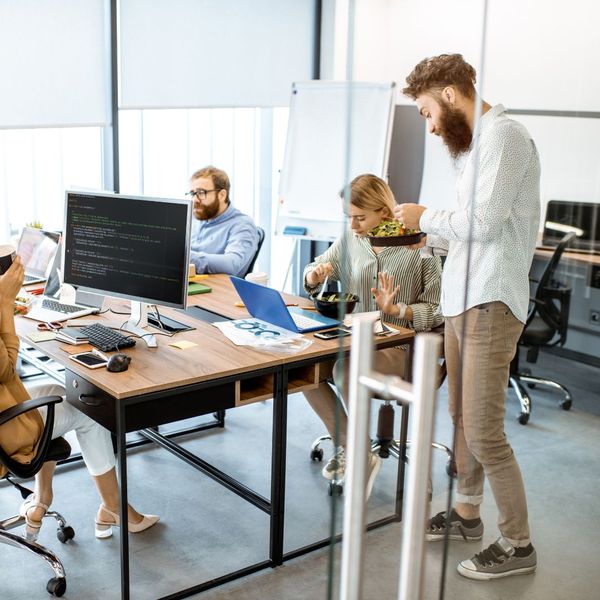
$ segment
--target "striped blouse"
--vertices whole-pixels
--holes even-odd
[[[411,327],[417,331],[429,330],[442,322],[442,317],[439,311],[441,280],[441,261],[439,257],[420,258],[420,252],[400,247],[387,247],[376,254],[367,238],[357,236],[350,230],[334,242],[330,248],[304,268],[304,288],[310,294],[317,292],[321,286],[310,287],[306,281],[306,274],[318,264],[330,262],[333,268],[333,272],[329,279],[341,281],[342,291],[356,294],[360,297],[355,310],[359,312],[379,310],[370,289],[378,286],[377,273],[386,272],[394,278],[394,285],[401,285],[394,302],[404,302],[412,308],[413,314],[412,324],[405,319],[387,316],[385,321],[405,327]]]

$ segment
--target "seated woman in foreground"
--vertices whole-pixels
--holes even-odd
[[[69,404],[65,401],[55,406],[55,417],[52,435],[53,439],[59,437],[72,430],[76,432],[83,459],[102,500],[95,519],[95,533],[98,538],[111,537],[113,526],[119,526],[119,491],[115,468],[115,459],[109,431]],[[57,385],[40,386],[31,390],[31,395],[23,386],[16,369],[19,340],[15,332],[13,308],[16,297],[22,285],[24,269],[18,256],[11,266],[0,278],[0,411],[25,401],[31,397],[50,395],[64,395],[64,388]],[[33,459],[45,423],[46,409],[42,408],[38,411],[31,411],[5,424],[0,427],[0,443],[5,451],[15,459],[25,463]],[[42,520],[53,499],[52,480],[56,462],[46,462],[36,476],[35,492],[21,504],[20,513],[26,520],[28,538],[36,539],[42,524]],[[159,520],[158,516],[141,514],[128,505],[128,524],[130,532],[136,533],[151,527]],[[6,469],[0,464],[0,476],[4,475]]]
[[[437,257],[422,258],[419,252],[402,246],[372,247],[366,235],[384,219],[393,218],[393,209],[396,204],[392,191],[384,181],[375,175],[365,174],[357,177],[350,183],[350,196],[347,209],[351,229],[337,239],[329,249],[304,268],[304,288],[311,294],[318,292],[326,277],[341,282],[343,292],[358,294],[360,300],[354,312],[381,311],[386,322],[419,331],[427,331],[441,324],[443,319],[439,311],[441,280],[441,260]],[[345,454],[347,417],[343,407],[338,411],[339,425],[336,430],[337,395],[325,380],[318,388],[304,393],[309,403],[323,422],[336,446],[336,451],[323,468],[323,476],[328,479],[342,480],[345,472]],[[404,376],[406,346],[375,351],[373,368],[380,373]],[[334,380],[343,398],[347,398],[347,361],[337,361],[333,367]],[[368,497],[381,462],[381,458],[369,453]]]

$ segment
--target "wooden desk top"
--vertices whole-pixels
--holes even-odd
[[[581,264],[600,265],[600,255],[571,251],[567,249],[562,255],[561,262],[575,262]],[[537,246],[535,252],[535,256],[541,258],[550,259],[554,251],[553,249]]]
[[[230,341],[215,327],[180,311],[164,308],[160,312],[197,329],[176,334],[173,339],[158,334],[157,330],[149,327],[148,332],[156,333],[158,348],[148,348],[142,340],[138,340],[136,346],[124,350],[132,359],[129,369],[121,373],[113,373],[103,369],[89,369],[68,359],[68,353],[61,349],[65,344],[55,341],[35,343],[28,339],[27,335],[36,331],[37,322],[23,317],[16,317],[17,332],[22,340],[117,399],[127,398],[235,375],[241,375],[282,365],[320,357],[334,357],[340,345],[347,350],[350,346],[350,336],[333,340],[320,340],[309,334],[312,344],[305,350],[292,355],[283,355],[260,351],[248,346],[237,346]],[[230,318],[245,318],[249,316],[247,310],[234,306],[240,300],[226,275],[210,275],[204,282],[212,288],[212,293],[190,296],[188,306],[199,306]],[[375,339],[378,346],[398,345],[413,338],[414,332],[406,328],[394,336]],[[108,312],[94,317],[83,317],[113,327],[122,325],[127,317]],[[122,300],[106,298],[103,309],[110,307],[116,311],[129,312],[129,303]],[[170,341],[191,341],[198,345],[185,350],[169,346]],[[302,305],[310,305],[306,299],[285,295],[286,299]]]
[[[215,274],[202,281],[213,289],[211,293],[192,296],[188,298],[188,306],[197,306],[223,315],[233,319],[242,319],[250,316],[246,309],[234,306],[241,300],[230,281],[229,276],[221,274]],[[344,350],[351,348],[351,336],[329,340],[321,340],[310,333],[306,334],[313,343],[304,351],[291,355],[287,355],[282,358],[284,363],[292,362],[304,359],[327,355],[331,356],[341,345]],[[376,346],[381,346],[398,345],[413,338],[416,333],[411,329],[401,328],[397,335],[375,339]],[[286,302],[297,303],[299,307],[314,307],[313,303],[305,298],[289,294],[283,293],[283,297]],[[315,311],[307,311],[307,316],[311,316]]]

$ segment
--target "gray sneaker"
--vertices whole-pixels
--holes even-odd
[[[536,552],[531,544],[525,548],[514,548],[506,539],[501,536],[494,543],[471,559],[463,561],[457,567],[458,573],[465,577],[476,580],[487,580],[515,575],[532,573],[536,570],[537,562]]]
[[[440,541],[445,539],[447,530],[448,530],[448,539],[451,540],[477,541],[482,539],[483,533],[483,523],[479,519],[479,523],[471,527],[466,526],[461,520],[453,508],[450,513],[450,518],[447,519],[445,511],[439,513],[430,519],[426,527],[425,538],[426,541]]]
[[[322,473],[323,477],[329,480],[343,481],[345,474],[345,453],[344,449],[341,445],[336,452],[328,461],[322,469]]]

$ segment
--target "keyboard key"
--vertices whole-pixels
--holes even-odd
[[[66,314],[79,312],[84,309],[84,307],[72,305],[63,304],[57,301],[48,299],[44,299],[42,302],[42,308],[48,309]]]

